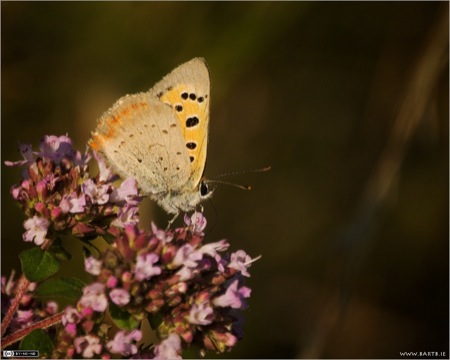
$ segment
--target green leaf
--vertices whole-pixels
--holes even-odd
[[[49,277],[55,273],[60,269],[60,264],[59,260],[55,259],[51,254],[42,250],[38,247],[35,247],[28,250],[22,251],[19,255],[21,262],[23,271],[27,279],[32,282],[37,282],[45,279]]]
[[[116,305],[110,301],[109,306],[109,312],[112,319],[117,326],[122,329],[129,330],[129,331],[135,329],[140,325],[140,321],[136,320],[133,316],[126,311],[124,311]]]
[[[71,278],[50,279],[40,284],[35,294],[39,297],[61,297],[70,300],[78,300],[82,294],[82,290],[85,285],[85,283],[79,279],[70,277]]]
[[[70,253],[62,246],[62,243],[61,238],[56,238],[49,249],[48,250],[53,256],[55,258],[59,260],[60,261],[70,260],[72,257]]]
[[[41,329],[36,329],[31,332],[20,342],[19,349],[22,350],[38,350],[40,357],[50,358],[53,350],[53,345],[50,337],[47,332]]]

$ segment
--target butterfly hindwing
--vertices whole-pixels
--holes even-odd
[[[185,146],[178,121],[171,107],[161,102],[148,92],[126,96],[120,99],[101,117],[97,130],[93,133],[90,145],[95,149],[100,151],[115,167],[121,175],[134,177],[138,182],[144,194],[152,194],[165,191],[177,191],[181,189],[183,184],[188,181],[190,174],[190,160],[185,150]]]

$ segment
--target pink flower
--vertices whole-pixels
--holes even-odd
[[[64,314],[61,319],[61,323],[64,325],[71,324],[77,324],[83,316],[78,312],[79,311],[71,306],[69,306],[64,310]]]
[[[102,345],[100,344],[100,340],[97,336],[89,335],[78,337],[74,340],[74,343],[77,353],[82,354],[82,356],[86,358],[90,358],[94,357],[94,354],[100,354],[102,350]]]
[[[74,151],[71,139],[67,136],[62,136],[46,135],[41,139],[39,156],[50,159],[57,163],[58,163],[66,156],[73,157]]]
[[[118,210],[117,219],[114,220],[112,224],[117,227],[125,228],[128,225],[135,225],[139,223],[138,210],[138,206],[127,203],[125,206],[123,206]]]
[[[69,323],[64,326],[65,330],[71,337],[75,337],[77,333],[77,325],[74,323]]]
[[[136,179],[129,177],[121,183],[120,187],[114,190],[111,194],[111,202],[121,202],[125,201],[125,202],[133,204],[137,204],[136,200],[135,200],[138,195],[138,191]]]
[[[194,212],[190,217],[186,214],[185,213],[184,220],[185,224],[188,226],[192,227],[192,231],[200,235],[204,235],[202,231],[206,228],[207,223],[206,219],[201,212]]]
[[[82,213],[86,204],[86,202],[84,194],[81,194],[79,198],[78,199],[74,193],[75,196],[73,197],[69,200],[70,204],[69,212],[72,213]]]
[[[107,287],[109,288],[113,288],[117,285],[118,281],[116,277],[112,276],[110,276],[107,281],[106,284]]]
[[[229,307],[237,309],[245,307],[245,303],[243,302],[243,298],[248,298],[252,290],[244,286],[238,289],[238,280],[235,280],[227,289],[224,295],[216,297],[213,301],[213,305],[220,307]]]
[[[94,283],[83,288],[83,295],[80,300],[80,304],[85,307],[89,307],[98,312],[102,312],[106,310],[108,304],[106,296],[104,293],[104,285],[100,283]]]
[[[157,227],[152,221],[151,225],[152,231],[155,237],[165,243],[171,242],[171,241],[173,238],[173,234],[157,228]]]
[[[138,350],[136,345],[133,342],[141,341],[142,335],[141,331],[137,330],[132,330],[128,335],[125,331],[121,331],[117,332],[113,340],[108,342],[106,346],[110,352],[115,353],[121,354],[123,356],[128,357],[137,353]]]
[[[203,255],[200,251],[196,250],[191,244],[186,244],[179,248],[172,262],[173,266],[178,266],[183,265],[191,268],[197,266],[197,261],[202,259]]]
[[[181,268],[177,271],[176,275],[180,277],[179,281],[186,281],[193,278],[195,274],[199,272],[198,263],[203,257],[203,253],[189,244],[186,244],[178,249],[172,261],[173,266],[176,267],[181,265]]]
[[[159,259],[158,255],[151,253],[147,253],[146,255],[138,255],[135,270],[135,277],[138,281],[147,280],[153,276],[161,274],[161,268],[157,266],[153,266]]]
[[[72,158],[75,166],[77,166],[83,169],[83,171],[87,171],[87,165],[89,161],[90,161],[92,157],[89,153],[89,147],[86,147],[85,153],[82,155],[80,151],[76,151]]]
[[[82,192],[89,197],[92,203],[93,204],[97,204],[102,205],[108,202],[109,198],[108,189],[109,191],[109,186],[107,185],[96,185],[92,179],[87,179],[82,185]]]
[[[84,262],[85,264],[85,271],[93,275],[99,275],[101,271],[101,269],[102,261],[96,259],[92,256],[85,258]]]
[[[81,213],[83,212],[86,205],[85,195],[83,194],[78,198],[76,193],[74,192],[70,195],[65,194],[61,200],[59,205],[63,213]]]
[[[158,360],[177,359],[182,359],[181,355],[181,340],[179,336],[175,333],[171,333],[170,335],[157,346],[155,348],[155,355],[154,359]]]
[[[15,320],[15,322],[23,328],[24,327],[31,325],[33,318],[33,310],[17,310],[17,316]]]
[[[130,299],[130,295],[126,290],[122,289],[113,289],[109,294],[109,296],[114,303],[119,306],[123,306],[129,303]]]
[[[210,315],[214,312],[212,307],[210,305],[209,301],[206,301],[198,305],[194,303],[192,307],[189,314],[188,320],[191,324],[200,325],[207,325],[212,323],[212,320]]]
[[[250,277],[250,275],[247,270],[253,262],[258,260],[262,257],[260,256],[256,257],[258,258],[253,259],[242,250],[239,250],[234,253],[231,254],[231,259],[229,265],[228,263],[228,267],[233,268],[240,271],[244,276],[249,277]]]
[[[24,227],[27,231],[23,235],[23,240],[27,242],[35,241],[33,242],[38,246],[42,245],[45,239],[49,225],[49,221],[45,218],[41,218],[35,215],[33,218],[27,219],[24,223]]]
[[[113,181],[113,177],[115,177],[115,174],[113,173],[111,168],[107,166],[105,161],[102,157],[101,155],[94,151],[93,152],[94,158],[96,159],[98,164],[99,170],[99,181],[102,182],[106,182]]]
[[[218,251],[223,251],[227,249],[230,245],[226,240],[222,240],[220,241],[206,244],[201,247],[199,251],[204,254],[208,254],[212,257],[216,257]]]
[[[24,159],[24,160],[13,162],[9,161],[5,161],[5,165],[8,166],[29,166],[35,162],[34,155],[32,151],[32,147],[31,144],[20,144],[19,147],[19,151],[22,155]]]
[[[195,273],[199,272],[198,271],[194,271],[193,269],[186,266],[183,266],[182,268],[177,271],[176,275],[179,276],[179,281],[183,282],[189,280],[194,277]]]

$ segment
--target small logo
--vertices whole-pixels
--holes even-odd
[[[14,358],[18,357],[29,358],[35,358],[39,357],[39,351],[35,350],[4,350],[3,353],[3,357],[5,358],[9,358],[14,357]]]

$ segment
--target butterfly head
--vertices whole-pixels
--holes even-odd
[[[190,211],[195,210],[198,205],[205,200],[211,197],[214,191],[214,189],[210,187],[207,180],[202,179],[197,186],[190,190],[185,190],[177,192],[169,192],[162,194],[155,194],[154,197],[160,206],[169,213],[176,214],[182,211],[186,212]]]

